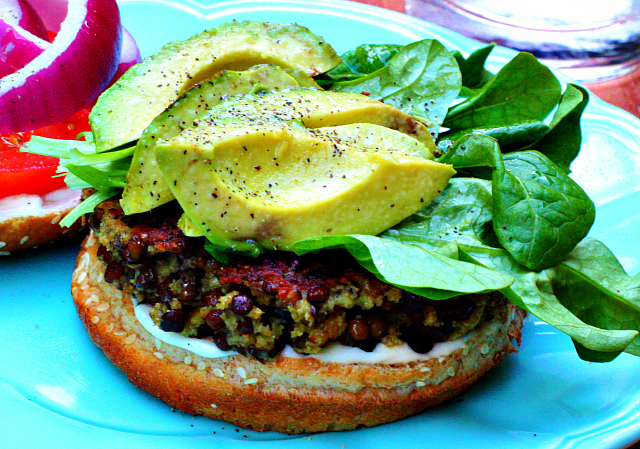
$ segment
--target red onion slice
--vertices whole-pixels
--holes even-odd
[[[68,4],[68,0],[28,0],[31,5],[37,12],[43,21],[46,29],[56,33],[60,31],[60,26],[67,14]]]
[[[93,102],[109,83],[117,70],[122,42],[122,31],[118,7],[115,0],[69,0],[68,13],[55,40],[50,47],[17,72],[0,79],[0,133],[27,131],[64,120]]]
[[[0,19],[12,26],[16,26],[46,41],[49,41],[47,30],[41,18],[31,4],[26,0],[0,0]]]
[[[0,78],[8,75],[20,69],[40,54],[51,45],[49,42],[39,38],[26,30],[18,26],[14,26],[0,18]]]
[[[116,72],[108,87],[114,83],[132,66],[140,62],[141,62],[141,56],[136,41],[128,31],[122,26],[123,36],[122,49],[121,51],[119,64]]]

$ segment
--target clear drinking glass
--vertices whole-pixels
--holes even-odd
[[[483,42],[494,42],[503,46],[532,53],[546,64],[559,69],[572,79],[585,83],[597,95],[640,116],[640,8],[640,0],[543,0],[529,1],[507,0],[407,0],[405,12]],[[627,98],[630,91],[638,98]]]

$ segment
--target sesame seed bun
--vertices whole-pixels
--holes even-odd
[[[0,199],[0,252],[6,253],[38,246],[55,240],[76,231],[81,227],[79,222],[69,228],[62,228],[59,223],[70,211],[80,203],[81,192],[64,188],[43,196],[33,195],[19,195]]]
[[[264,431],[273,430],[292,434],[368,427],[398,420],[450,399],[464,391],[508,353],[515,351],[511,340],[520,338],[524,311],[510,304],[498,310],[495,318],[467,337],[466,344],[445,356],[403,364],[391,365],[358,363],[348,364],[321,361],[312,357],[302,358],[282,357],[266,363],[239,354],[223,358],[209,359],[159,341],[137,321],[130,296],[103,281],[104,267],[97,257],[97,240],[92,233],[85,240],[78,256],[72,283],[72,293],[79,315],[91,338],[114,364],[125,373],[132,383],[179,410],[229,422],[245,428]]]

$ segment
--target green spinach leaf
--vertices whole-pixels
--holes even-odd
[[[456,169],[476,167],[488,167],[495,169],[496,164],[501,162],[501,152],[496,140],[485,135],[472,133],[465,135],[457,140],[437,161],[439,162],[453,165]]]
[[[551,128],[543,122],[538,120],[526,120],[521,122],[508,125],[502,125],[491,127],[471,129],[461,129],[452,131],[448,131],[441,134],[441,139],[449,139],[454,142],[458,141],[461,137],[471,133],[487,135],[497,140],[500,146],[501,151],[505,152],[514,151],[533,144],[537,142],[548,134]]]
[[[452,178],[448,187],[425,207],[390,229],[382,233],[381,237],[390,238],[404,243],[418,245],[426,249],[435,250],[448,243],[454,243],[461,246],[499,247],[498,241],[493,230],[492,221],[492,201],[491,182],[475,178]]]
[[[445,248],[445,253],[425,249],[393,240],[374,236],[360,235],[351,235],[347,236],[332,236],[306,239],[295,243],[292,248],[298,255],[325,249],[341,248],[346,250],[363,266],[376,275],[379,279],[413,293],[433,299],[446,299],[463,293],[482,292],[505,288],[514,281],[511,276],[481,267],[477,265],[460,261],[452,257],[451,247]]]
[[[599,328],[636,330],[640,329],[640,274],[629,276],[616,258],[605,245],[594,239],[587,238],[579,244],[562,263],[550,269],[552,286],[563,304],[583,321]],[[625,351],[640,356],[640,336],[637,336]],[[589,349],[582,346],[581,342],[576,342],[579,354],[584,355],[584,351]]]
[[[353,50],[348,51],[341,56],[342,63],[325,74],[332,82],[347,81],[353,80],[359,78],[363,75],[369,74],[386,66],[391,58],[397,54],[402,49],[403,45],[389,44],[365,44],[357,47]]]
[[[595,218],[595,206],[580,186],[567,176],[565,172],[542,154],[534,151],[526,151],[503,155],[503,163],[497,162],[492,180],[493,192],[494,229],[502,246],[521,264],[534,271],[538,271],[552,266],[560,262],[587,234]]]
[[[529,270],[519,264],[504,250],[473,247],[461,248],[461,258],[481,264],[485,267],[503,271],[515,277],[514,284],[502,291],[509,300],[527,310],[544,321],[570,336],[582,351],[578,351],[579,356],[587,361],[600,362],[610,361],[623,351],[636,353],[638,348],[633,346],[638,337],[638,324],[625,328],[619,327],[618,321],[624,319],[624,314],[619,311],[613,319],[591,321],[571,310],[567,305],[584,299],[585,293],[597,288],[598,282],[584,273],[578,274],[571,280],[575,282],[575,290],[569,295],[563,285],[568,280],[562,274],[564,263],[559,264],[553,268],[536,273]],[[600,307],[606,304],[612,299],[601,296],[594,300]],[[637,311],[633,319],[639,319]]]
[[[525,151],[502,155],[496,141],[484,135],[469,134],[458,141],[439,161],[452,164],[456,168],[491,167],[492,177],[494,229],[500,243],[517,261],[531,270],[538,271],[554,265],[564,258],[587,234],[595,218],[595,206],[583,190],[559,167],[542,154],[534,151]]]
[[[570,164],[578,155],[582,140],[580,124],[581,116],[588,103],[589,98],[588,93],[584,88],[570,83],[564,93],[550,125],[550,131],[540,140],[528,148],[542,153],[566,171],[570,172]]]
[[[515,124],[530,120],[542,120],[556,107],[561,96],[561,85],[550,69],[538,62],[535,57],[527,53],[520,53],[507,64],[487,83],[466,100],[452,107],[443,123],[445,127],[452,129],[460,129],[483,128]]]
[[[385,238],[435,251],[442,247],[457,244],[460,259],[514,276],[514,283],[501,291],[513,302],[573,338],[582,359],[600,362],[610,360],[623,351],[637,354],[640,349],[638,333],[640,326],[640,274],[632,278],[626,275],[613,255],[599,242],[587,239],[580,243],[566,259],[550,269],[537,273],[525,268],[498,244],[492,225],[492,187],[489,181],[471,178],[454,178],[447,189],[423,209],[382,234]]]
[[[393,57],[385,67],[352,81],[336,82],[330,90],[360,93],[364,92],[374,98],[396,107],[426,122],[431,132],[436,135],[451,103],[457,96],[460,90],[461,76],[457,63],[449,51],[438,41],[428,39],[407,45]]]
[[[485,64],[488,57],[496,44],[492,44],[478,49],[473,52],[466,58],[458,51],[453,51],[452,53],[459,65],[462,77],[462,86],[469,89],[478,89],[488,82],[493,76],[493,74],[485,69]]]

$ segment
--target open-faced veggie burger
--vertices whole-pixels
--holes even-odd
[[[132,69],[100,97],[90,116],[92,131],[83,145],[34,138],[28,150],[48,155],[55,144],[69,183],[91,194],[62,224],[71,223],[88,212],[91,231],[78,257],[72,289],[76,307],[92,339],[132,382],[176,408],[254,429],[293,433],[353,429],[397,420],[458,395],[515,348],[526,310],[571,335],[582,358],[594,361],[610,360],[623,351],[637,353],[637,328],[609,323],[602,317],[580,313],[581,285],[598,285],[597,265],[612,257],[600,243],[584,239],[594,219],[594,204],[567,174],[580,145],[579,118],[588,96],[579,86],[562,86],[551,72],[529,55],[520,54],[495,75],[483,68],[491,46],[466,57],[429,38],[406,46],[365,44],[339,58],[325,40],[299,25],[232,21],[181,42],[173,42]],[[627,307],[604,283],[590,301]]]

